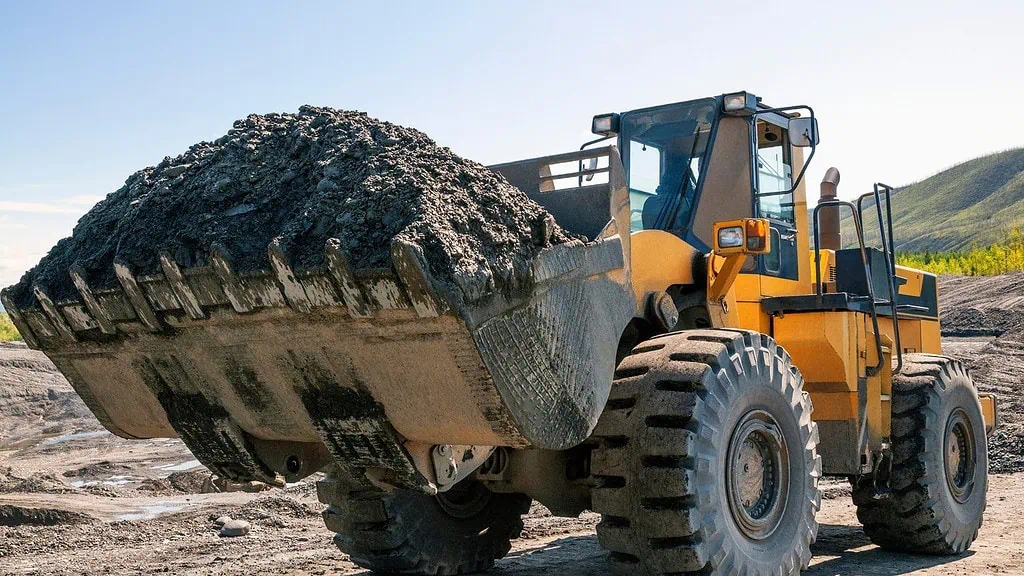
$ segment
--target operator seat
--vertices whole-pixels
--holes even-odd
[[[693,183],[688,170],[688,163],[680,162],[673,163],[682,166],[682,170],[673,172],[670,168],[663,176],[655,194],[646,199],[642,208],[641,219],[644,229],[653,229],[657,227],[659,217],[669,204],[675,200],[677,204],[675,222],[662,222],[662,228],[668,230],[680,228],[684,223],[677,222],[681,217],[688,218],[692,204]],[[682,177],[689,179],[685,187],[680,185]],[[677,197],[681,194],[682,198]]]

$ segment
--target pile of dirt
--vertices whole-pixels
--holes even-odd
[[[77,489],[71,487],[54,474],[40,472],[34,473],[25,478],[15,475],[10,468],[0,469],[0,494],[14,493],[33,494],[67,494],[76,493]]]
[[[215,490],[203,489],[212,482],[213,474],[204,470],[195,471],[175,472],[165,478],[155,479],[148,479],[141,482],[135,489],[144,492],[150,492],[160,495],[191,494],[198,494],[206,492],[215,492]]]
[[[290,496],[283,496],[269,495],[254,499],[236,509],[230,513],[230,517],[257,523],[277,520],[283,517],[296,519],[320,517],[324,507],[318,504],[314,505],[301,501]]]
[[[13,505],[0,505],[0,526],[12,527],[23,526],[45,526],[66,525],[88,523],[94,521],[92,517],[83,513],[65,510],[48,508],[36,508]]]
[[[1024,271],[993,277],[976,277],[944,276],[939,278],[939,288],[942,335],[956,337],[1017,335],[1024,335]]]
[[[109,461],[102,461],[93,463],[71,470],[66,471],[62,474],[66,478],[84,478],[107,477],[114,475],[123,474],[132,470],[131,466],[121,463],[117,463]]]
[[[322,266],[327,239],[336,238],[356,269],[391,267],[390,244],[396,238],[421,246],[432,274],[446,285],[451,297],[475,300],[495,291],[513,292],[530,284],[530,261],[542,248],[571,240],[544,209],[498,175],[477,163],[462,159],[418,131],[371,118],[363,113],[304,105],[297,114],[249,115],[216,141],[196,144],[183,154],[137,172],[80,220],[71,237],[60,241],[41,262],[14,287],[12,295],[18,307],[33,305],[32,284],[44,284],[55,299],[78,298],[67,272],[77,262],[83,267],[92,286],[117,286],[112,263],[119,258],[140,275],[159,271],[158,251],[167,250],[183,267],[207,263],[211,246],[222,246],[240,271],[269,268],[267,246],[276,238],[297,269]]]
[[[9,467],[2,467],[0,470],[0,493],[5,493],[10,492],[9,488],[21,480],[21,479],[14,475],[13,470]]]
[[[966,365],[980,391],[995,394],[999,409],[1000,423],[989,439],[990,471],[1001,473],[1024,471],[1024,272],[992,277],[942,277],[938,280],[944,353],[957,358]]]

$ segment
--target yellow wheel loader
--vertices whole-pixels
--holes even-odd
[[[336,240],[326,242],[324,267],[296,270],[275,245],[268,247],[269,269],[241,272],[214,246],[207,265],[186,268],[164,253],[160,273],[144,275],[115,263],[118,286],[91,286],[80,269],[69,270],[80,298],[57,302],[36,285],[34,306],[17,307],[7,293],[3,303],[29,345],[48,354],[107,429],[124,438],[180,437],[202,463],[221,477],[282,485],[325,470],[317,490],[337,545],[361,566],[386,573],[453,574],[481,571],[508,552],[533,499],[567,517],[591,508],[603,516],[596,532],[613,571],[624,574],[793,574],[808,566],[816,533],[822,474],[849,476],[859,517],[872,541],[887,549],[944,554],[966,551],[978,532],[986,499],[987,435],[997,423],[994,399],[979,394],[962,364],[941,354],[935,276],[895,265],[889,187],[882,185],[852,202],[837,200],[838,171],[828,170],[818,205],[808,213],[803,175],[818,143],[818,123],[808,106],[771,107],[745,92],[595,117],[592,130],[600,137],[576,152],[491,167],[549,211],[563,228],[586,240],[554,246],[534,258],[529,292],[459,304],[445,299],[417,247],[397,241],[391,247],[393,267],[356,270]],[[856,243],[843,249],[839,229],[841,210],[850,212]],[[879,246],[865,246],[862,224],[869,219],[880,228]]]

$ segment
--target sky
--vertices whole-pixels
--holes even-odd
[[[132,172],[185,151],[191,143],[218,138],[246,114],[293,111],[304,103],[367,111],[373,116],[420,129],[459,154],[486,164],[570,151],[589,138],[590,119],[594,115],[748,89],[774,106],[811,104],[819,120],[821,143],[807,174],[811,196],[829,165],[842,170],[841,197],[868,191],[875,180],[901,186],[982,154],[1024,145],[1024,115],[1013,109],[1024,93],[1024,2],[823,2],[526,2],[213,2],[69,2],[0,0],[0,287],[15,283],[94,203],[119,187]]]

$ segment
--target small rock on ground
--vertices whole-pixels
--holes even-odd
[[[214,524],[218,527],[222,527],[233,520],[230,516],[224,515],[214,520]]]
[[[250,530],[250,525],[248,522],[240,520],[230,520],[222,526],[219,532],[219,537],[235,537],[244,536],[248,534]]]

